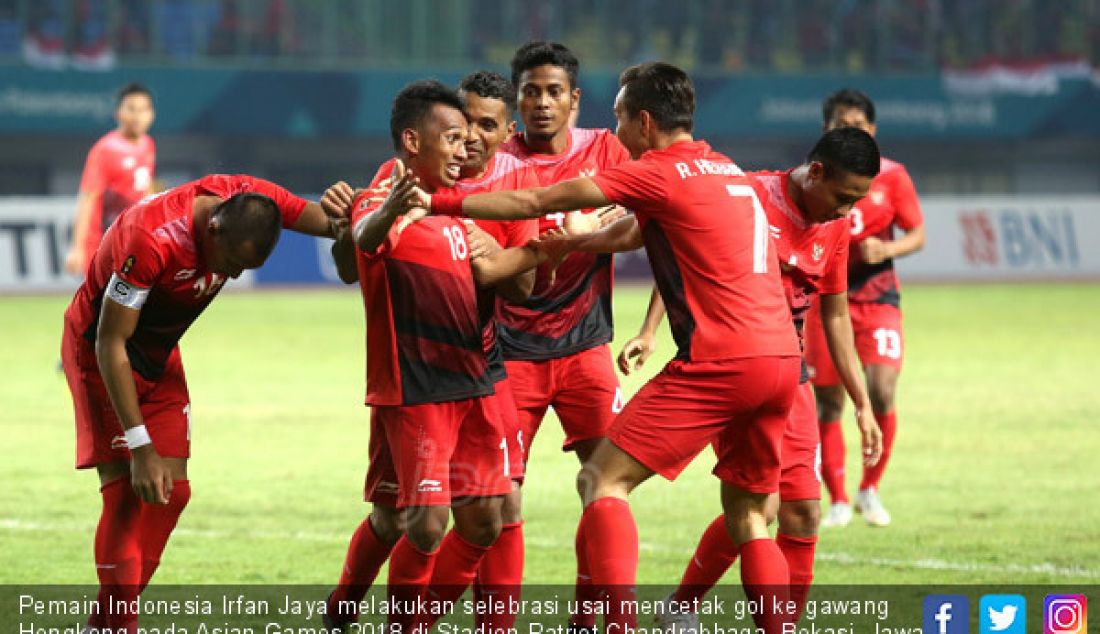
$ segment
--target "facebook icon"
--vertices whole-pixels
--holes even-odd
[[[969,620],[968,597],[961,595],[929,595],[924,599],[923,608],[923,634],[969,634]]]

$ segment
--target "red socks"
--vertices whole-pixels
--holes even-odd
[[[167,542],[191,496],[189,480],[174,480],[171,494],[167,505],[142,504],[139,523],[142,566],[141,582],[139,592],[147,586],[158,566]]]
[[[788,584],[789,580],[788,566],[783,554],[775,541],[770,538],[751,539],[741,545],[741,578],[747,598],[751,601],[762,602],[763,611],[753,617],[758,628],[762,628],[766,634],[780,634],[783,630],[783,623],[791,620],[792,615],[788,613],[776,613],[772,607],[778,604],[785,606],[789,598]]]
[[[586,547],[586,557],[594,584],[609,600],[610,604],[605,624],[605,631],[627,632],[637,627],[636,609],[623,610],[623,603],[636,600],[635,588],[639,546],[637,528],[627,500],[611,497],[605,497],[596,500],[588,505],[583,512],[578,531],[582,532]]]
[[[807,537],[794,537],[779,532],[774,540],[786,559],[789,571],[790,595],[790,600],[796,603],[796,611],[791,620],[796,623],[802,612],[813,577],[814,560],[817,536]]]
[[[389,557],[394,545],[382,541],[375,533],[369,515],[355,531],[350,541],[342,573],[337,586],[328,598],[327,605],[328,614],[333,616],[335,621],[342,623],[353,622],[358,616],[358,610],[343,608],[341,602],[348,601],[358,604],[363,598],[376,577],[382,565]]]
[[[129,602],[137,598],[142,577],[142,557],[139,531],[143,505],[132,489],[128,478],[122,477],[101,487],[103,506],[95,537],[95,559],[100,588],[98,597],[100,614],[91,616],[88,623],[90,627],[108,627],[118,632],[136,632],[137,616],[113,614],[112,606],[117,606],[120,601]]]
[[[437,553],[426,598],[430,601],[437,601],[441,604],[457,601],[476,576],[480,562],[489,549],[472,543],[460,535],[456,530],[452,529],[446,534]],[[428,614],[426,632],[444,614]]]
[[[724,515],[720,515],[708,526],[701,538],[694,555],[684,572],[680,585],[672,596],[672,600],[692,602],[700,600],[710,589],[714,587],[722,576],[736,560],[739,550],[728,533]]]
[[[407,536],[402,536],[394,546],[390,558],[388,585],[388,597],[391,603],[396,602],[399,607],[406,608],[415,605],[416,600],[423,596],[431,579],[436,556],[439,550],[431,553],[422,552],[414,546]],[[412,628],[418,617],[415,613],[406,613],[390,614],[389,623],[400,627],[400,632],[411,634]]]
[[[841,421],[819,421],[819,425],[821,448],[821,477],[829,493],[832,503],[848,503],[849,499],[845,489],[845,469],[846,451]]]
[[[581,525],[579,523],[575,539],[575,554],[577,569],[575,584],[575,594],[576,604],[582,608],[570,617],[570,624],[576,628],[594,628],[596,624],[596,614],[594,610],[585,610],[582,606],[591,605],[600,600],[599,594],[592,581],[589,567],[585,534],[581,529]]]
[[[499,602],[505,606],[502,614],[494,608],[488,614],[475,614],[475,623],[481,632],[505,632],[515,625],[516,611],[511,606],[518,606],[520,599],[525,555],[523,531],[523,522],[503,525],[500,536],[480,561],[474,588],[475,601],[483,601],[491,599],[494,603]]]
[[[896,410],[885,414],[875,414],[876,419],[882,431],[883,437],[883,452],[880,460],[876,465],[864,468],[860,491],[872,487],[877,489],[889,459],[896,434],[897,428]]]

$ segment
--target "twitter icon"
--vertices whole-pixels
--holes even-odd
[[[1026,634],[1026,599],[1021,595],[1004,594],[1006,595],[984,595],[980,601],[979,608],[980,634]]]

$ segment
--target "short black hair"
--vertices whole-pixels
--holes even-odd
[[[493,71],[481,70],[468,75],[460,82],[459,90],[464,93],[473,93],[483,98],[495,98],[504,102],[510,114],[515,112],[517,97],[515,85],[502,75]]]
[[[571,89],[576,88],[579,69],[579,62],[575,55],[565,46],[557,42],[547,41],[531,41],[521,46],[517,49],[511,62],[512,83],[518,88],[520,83],[520,77],[523,72],[539,66],[552,65],[563,69],[567,74]]]
[[[116,107],[121,106],[125,98],[131,95],[140,94],[147,96],[152,103],[153,97],[151,92],[144,84],[137,82],[131,82],[122,87],[117,93],[116,100]]]
[[[822,135],[807,157],[807,162],[818,161],[824,165],[827,177],[832,177],[842,173],[849,173],[872,178],[879,174],[881,159],[877,144],[871,135],[860,129],[852,127],[834,129]]]
[[[864,93],[858,90],[850,88],[845,88],[835,92],[825,99],[822,105],[823,122],[827,125],[833,118],[838,107],[855,108],[863,112],[869,123],[875,123],[875,107],[873,101]]]
[[[237,194],[227,199],[217,206],[211,217],[218,219],[223,237],[231,244],[236,246],[251,243],[256,255],[266,260],[273,250],[281,233],[282,217],[277,204],[268,196],[251,192]]]
[[[664,132],[681,129],[691,132],[693,125],[693,115],[695,108],[695,94],[692,82],[687,73],[675,66],[662,62],[647,62],[626,68],[620,76],[619,83],[624,89],[621,103],[631,117],[637,116],[640,111],[645,110],[652,116],[658,128]]]
[[[391,138],[396,152],[402,151],[401,135],[405,129],[418,127],[436,103],[452,107],[464,113],[464,104],[454,90],[435,80],[419,80],[406,85],[397,95],[393,102],[390,121]]]

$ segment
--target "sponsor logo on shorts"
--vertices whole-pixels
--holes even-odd
[[[441,482],[439,480],[429,479],[422,479],[418,485],[418,492],[424,493],[425,492],[442,492]]]
[[[379,482],[377,489],[381,492],[386,493],[398,494],[399,490],[398,484],[394,482],[384,481]]]
[[[624,408],[624,403],[621,388],[617,386],[611,409],[612,413],[619,414]]]
[[[176,273],[174,277],[175,280],[180,281],[186,280],[194,277],[196,273],[196,269],[183,269]]]
[[[125,435],[120,435],[112,438],[110,445],[112,449],[123,449],[128,447],[128,444]]]

